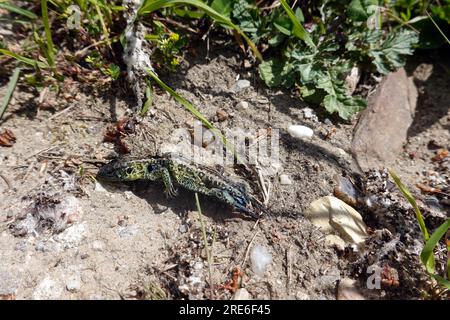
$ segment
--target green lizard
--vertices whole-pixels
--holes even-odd
[[[177,158],[151,157],[153,158],[134,160],[114,160],[100,168],[96,178],[106,181],[133,181],[138,180],[159,181],[164,184],[165,192],[168,197],[176,196],[177,192],[176,186],[211,197],[229,205],[241,212],[253,218],[260,218],[262,211],[262,207],[249,193],[247,188],[244,183],[235,182],[209,169],[192,164]],[[260,212],[255,212],[256,208]]]

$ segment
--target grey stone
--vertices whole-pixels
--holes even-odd
[[[363,171],[367,171],[373,168],[382,168],[390,165],[401,151],[406,140],[408,128],[412,124],[418,95],[417,90],[412,80],[407,75],[404,69],[402,68],[397,71],[389,74],[383,79],[376,92],[369,100],[369,104],[366,110],[362,112],[356,127],[352,143],[352,152],[358,164]]]
[[[234,91],[238,92],[250,87],[251,84],[249,80],[238,80],[235,85],[234,87]]]

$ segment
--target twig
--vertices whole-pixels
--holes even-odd
[[[206,252],[208,264],[209,279],[210,285],[210,298],[213,299],[213,290],[212,273],[211,264],[212,266],[212,261],[209,249],[209,247],[207,239],[206,230],[200,205],[198,195],[199,194],[195,193],[195,196],[197,208],[199,215],[199,219],[201,224],[201,228]]]
[[[37,161],[36,160],[32,162],[29,166],[25,174],[22,179],[22,182],[24,182],[27,178],[31,172],[34,168]]]
[[[0,172],[0,177],[4,180],[10,190],[12,187],[12,185],[9,179],[1,173]]]
[[[75,56],[76,59],[79,59],[85,56],[91,48],[96,47],[102,44],[107,43],[109,44],[110,43],[117,41],[119,37],[117,36],[114,37],[98,41],[89,45],[86,47],[82,49],[77,51],[74,56]]]
[[[246,249],[244,256],[244,258],[241,264],[241,269],[243,268],[247,260],[250,249],[251,246],[254,240],[258,234],[259,233],[259,229],[258,231],[256,231],[249,243]]]
[[[162,21],[166,22],[182,29],[188,30],[189,31],[193,33],[198,33],[199,31],[192,28],[181,23],[176,21],[169,18],[154,17],[153,19],[155,20]]]
[[[76,106],[77,105],[72,105],[68,107],[61,111],[56,113],[47,119],[50,120],[51,120],[67,112]]]
[[[57,144],[57,145],[46,148],[39,151],[31,155],[24,159],[25,160],[27,160],[36,156],[44,152],[49,151],[61,145],[62,144]]]
[[[287,277],[286,290],[288,295],[290,295],[290,286],[292,274],[292,253],[291,246],[289,246],[286,250],[286,269]]]

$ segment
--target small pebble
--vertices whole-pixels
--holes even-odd
[[[244,101],[240,101],[237,105],[237,108],[243,109],[247,109],[249,106],[248,102]]]
[[[262,277],[266,271],[266,270],[268,266],[272,261],[272,256],[268,251],[266,247],[259,245],[257,245],[252,248],[250,255],[251,266],[253,271],[257,276]]]
[[[318,121],[317,115],[316,114],[313,109],[306,107],[308,108],[303,108],[302,110],[305,119],[309,119],[314,121]]]
[[[288,127],[288,132],[292,137],[296,138],[305,139],[303,138],[309,139],[313,137],[314,133],[312,129],[308,127],[300,125],[292,125]]]
[[[281,174],[279,178],[280,184],[283,185],[291,185],[293,183],[292,180],[291,180],[289,175],[285,174]]]
[[[132,198],[133,194],[131,191],[125,191],[124,194],[126,200],[130,200]]]
[[[92,245],[92,249],[95,251],[102,251],[104,246],[104,243],[103,242],[99,240],[94,240],[96,241],[93,241]]]
[[[251,84],[249,80],[238,80],[235,85],[234,90],[234,91],[238,92],[250,87]]]
[[[218,110],[216,114],[219,122],[222,122],[228,119],[229,116],[227,112],[223,110]]]
[[[202,147],[206,148],[209,145],[215,141],[215,137],[213,132],[210,130],[205,130],[202,137]]]
[[[202,262],[196,262],[193,267],[195,271],[196,270],[202,270],[204,265]]]
[[[179,226],[179,232],[182,233],[186,233],[188,231],[188,227],[184,224],[183,224]]]
[[[66,284],[66,289],[71,292],[76,292],[80,290],[81,284],[81,280],[79,275],[74,275],[70,277]]]

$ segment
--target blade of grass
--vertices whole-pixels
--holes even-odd
[[[13,73],[9,81],[6,93],[4,97],[3,102],[0,108],[0,121],[10,101],[15,88],[18,81],[21,69],[18,67],[16,68],[15,68]]]
[[[421,252],[420,257],[423,263],[427,266],[427,262],[431,259],[430,258],[434,256],[434,250],[440,239],[446,234],[450,227],[450,219],[446,220],[442,225],[437,228],[426,243],[424,247]],[[427,273],[434,274],[435,270],[434,271],[434,265],[433,268],[427,269]]]
[[[97,1],[95,0],[91,0],[90,2],[94,5],[94,9],[95,9],[100,22],[100,23],[104,37],[104,39],[108,39],[109,37],[109,33],[106,26],[102,12],[100,9],[100,8]]]
[[[429,11],[425,11],[428,16],[434,25],[443,37],[447,42],[449,44],[450,44],[450,40],[449,40],[441,29],[432,17],[428,12]]]
[[[145,91],[146,99],[146,100],[140,112],[140,116],[142,116],[142,117],[146,115],[150,107],[153,103],[153,95],[151,83],[147,82],[147,86]]]
[[[223,15],[219,13],[209,6],[203,2],[198,0],[146,0],[138,11],[138,15],[147,14],[160,9],[167,7],[175,6],[180,5],[188,5],[193,6],[203,11],[216,21],[231,28],[235,30],[244,38],[258,60],[262,62],[262,58],[261,54],[251,39],[236,25],[232,23],[230,19]]]
[[[450,290],[450,281],[449,281],[446,279],[438,275],[431,275],[439,284],[445,287]]]
[[[196,192],[195,195],[196,204],[199,216],[199,221],[200,221],[203,238],[204,243],[207,257],[208,265],[209,280],[210,290],[210,297],[212,300],[213,296],[213,292],[212,273],[212,267],[211,269],[212,263],[212,259],[211,254],[208,243],[207,238],[206,230],[202,212],[199,200],[198,195]]]
[[[44,25],[44,29],[46,38],[47,46],[47,57],[49,66],[55,69],[54,52],[55,54],[54,48],[54,44],[53,42],[51,33],[49,20],[48,15],[47,0],[41,0],[41,6],[42,18]]]
[[[0,54],[6,55],[16,59],[17,60],[29,65],[30,65],[36,68],[37,67],[38,67],[42,69],[49,67],[46,64],[40,61],[22,56],[5,49],[0,49]]]
[[[389,170],[389,172],[395,183],[405,197],[411,205],[415,211],[417,220],[418,220],[419,226],[422,232],[424,239],[425,242],[429,240],[429,234],[424,222],[423,217],[419,208],[414,198],[408,189],[401,181],[397,175],[391,170]]]
[[[429,234],[424,221],[423,217],[419,208],[414,198],[408,189],[401,181],[397,175],[390,169],[389,172],[395,183],[400,190],[404,196],[412,206],[415,212],[417,221],[418,221],[421,232],[422,232],[425,243],[427,243],[430,238]],[[430,255],[426,261],[424,262],[426,270],[434,270],[435,266],[435,260],[433,255]]]
[[[240,164],[244,164],[244,163],[236,152],[234,147],[229,143],[219,130],[214,127],[202,114],[198,109],[187,100],[181,96],[172,89],[167,85],[150,69],[146,69],[146,71],[157,83],[160,87],[169,93],[172,97],[186,108],[190,112],[202,122],[204,126],[213,131],[216,136],[221,138],[227,149],[231,151],[235,158]]]
[[[315,48],[316,47],[310,36],[308,32],[301,24],[298,20],[293,11],[290,7],[285,0],[280,0],[280,2],[287,14],[293,24],[294,28],[293,30],[294,34],[295,35],[300,39],[304,41],[307,45],[313,48]]]
[[[447,254],[447,263],[446,268],[447,274],[447,278],[450,282],[450,230],[449,230],[446,235],[445,242],[446,240]]]
[[[34,20],[38,18],[38,16],[32,12],[26,9],[24,9],[20,7],[18,7],[9,3],[0,3],[0,9],[4,9],[10,11],[28,18],[32,20]]]

